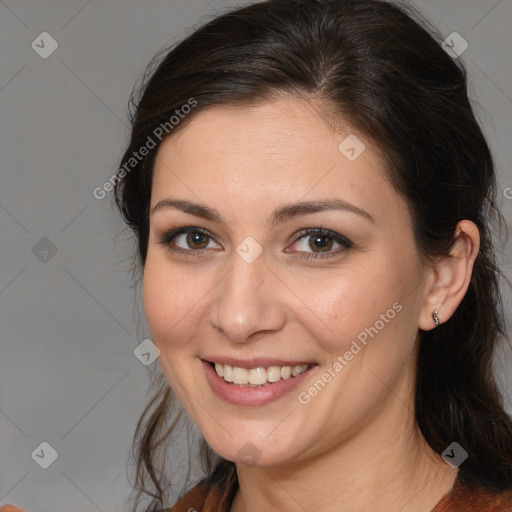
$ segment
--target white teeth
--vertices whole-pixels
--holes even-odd
[[[261,385],[267,382],[268,377],[267,376],[267,372],[265,368],[259,367],[251,369],[250,369],[248,373],[248,382],[249,382],[254,385]]]
[[[234,367],[233,370],[233,383],[236,384],[246,384],[249,382],[248,377],[248,370],[244,368]]]
[[[292,368],[290,366],[286,366],[281,368],[281,376],[283,379],[287,379],[291,377]]]
[[[231,382],[238,385],[261,386],[265,385],[269,383],[277,382],[282,379],[286,380],[300,375],[306,371],[310,366],[306,364],[293,366],[271,366],[267,368],[259,367],[249,369],[237,367],[233,367],[226,364],[215,363],[215,369],[219,377],[223,377],[226,382]]]
[[[233,382],[233,367],[226,365],[224,365],[223,372],[223,377],[226,382]]]
[[[294,377],[299,375],[307,370],[308,365],[296,365],[298,366],[294,366],[291,370],[291,373]]]
[[[268,382],[276,382],[280,380],[281,378],[281,367],[277,366],[272,366],[268,368],[267,373],[267,378]]]

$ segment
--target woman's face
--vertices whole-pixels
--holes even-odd
[[[144,307],[153,342],[160,350],[159,362],[174,392],[211,447],[225,459],[264,466],[296,461],[321,454],[365,429],[380,429],[393,414],[411,415],[418,321],[425,296],[426,274],[414,244],[410,215],[404,202],[384,177],[384,165],[374,146],[363,135],[347,129],[337,134],[324,122],[313,104],[300,99],[281,98],[251,107],[214,108],[199,113],[188,125],[160,145],[155,165],[152,188],[149,242],[143,282]],[[265,378],[277,381],[261,387],[228,383],[206,361],[214,362],[228,380],[262,382]],[[292,366],[300,374],[301,364],[314,366],[298,377],[288,377]],[[170,200],[198,204],[198,208],[172,206]],[[192,233],[170,234],[172,229],[193,227]],[[219,217],[206,218],[200,213],[213,212]],[[307,232],[321,227],[326,233]],[[333,208],[320,207],[329,200]]]

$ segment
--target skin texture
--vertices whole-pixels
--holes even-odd
[[[231,512],[318,510],[428,512],[452,486],[457,472],[430,450],[420,433],[414,418],[414,380],[419,331],[435,328],[431,313],[437,309],[442,323],[449,319],[466,293],[479,243],[478,229],[469,221],[459,222],[457,242],[449,256],[428,266],[418,254],[406,204],[385,178],[384,164],[371,140],[347,126],[337,132],[322,118],[318,103],[285,96],[250,107],[216,107],[199,113],[191,122],[160,145],[154,169],[151,208],[165,198],[185,199],[215,208],[225,219],[225,225],[170,208],[161,208],[151,215],[149,244],[143,282],[144,307],[153,342],[160,350],[159,364],[181,403],[215,452],[236,463],[240,486]],[[300,388],[265,406],[238,406],[223,401],[210,389],[199,357],[221,355],[244,359],[260,356],[316,362],[320,367],[301,384]],[[287,202],[340,198],[370,213],[374,222],[351,212],[325,211],[294,218],[270,229],[265,223],[272,211]],[[299,402],[297,394],[306,390],[346,352],[360,333],[375,325],[395,303],[402,307],[366,344],[307,405]],[[327,249],[314,245],[316,235],[297,235],[301,230],[321,227],[342,235],[354,244],[347,249],[329,237]],[[206,229],[212,237],[177,235],[168,247],[158,241],[172,228],[191,226]],[[337,147],[351,133],[365,143],[365,151],[352,162]],[[249,264],[235,250],[248,235],[256,239],[263,252]],[[248,442],[256,447],[255,465],[247,466],[240,459]],[[186,250],[200,249],[199,256],[172,252],[172,246]],[[306,260],[299,257],[327,252],[332,257]]]

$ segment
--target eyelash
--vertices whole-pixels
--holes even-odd
[[[171,245],[172,240],[177,236],[181,234],[200,233],[213,240],[213,236],[206,230],[198,227],[190,226],[189,227],[179,228],[171,230],[163,234],[158,242],[166,247],[171,251],[181,253],[193,257],[199,256],[199,253],[204,252],[206,249],[185,249],[173,247]],[[333,239],[347,249],[349,249],[354,245],[351,241],[339,234],[322,228],[313,228],[300,231],[295,239],[294,244],[304,237],[315,235],[326,236]],[[344,251],[337,251],[333,252],[331,251],[323,254],[319,253],[308,253],[299,255],[298,257],[306,260],[332,257]]]

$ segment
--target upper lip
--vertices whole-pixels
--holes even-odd
[[[226,364],[230,366],[249,369],[259,367],[282,366],[294,366],[307,364],[308,365],[315,365],[318,364],[311,361],[301,360],[290,361],[288,360],[265,357],[255,357],[250,359],[242,360],[234,358],[222,356],[208,356],[200,359],[212,363]]]

